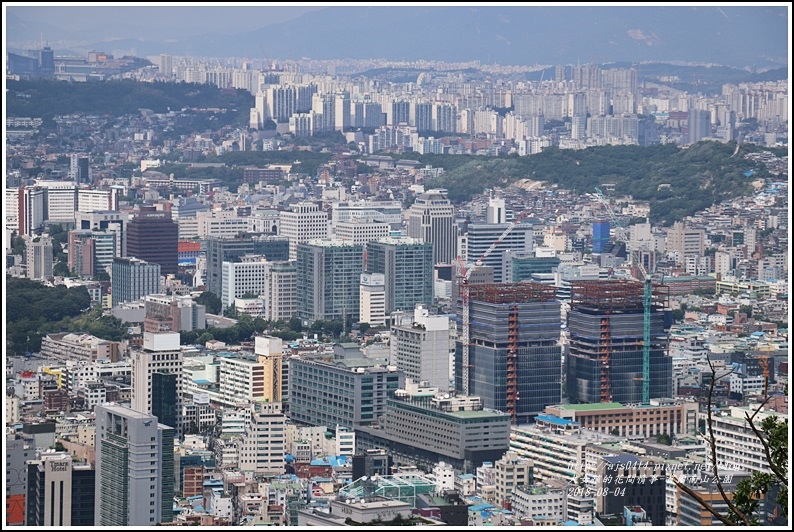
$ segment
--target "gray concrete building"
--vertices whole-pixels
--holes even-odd
[[[305,359],[294,357],[289,360],[289,383],[290,417],[293,421],[315,425],[335,426],[339,425],[351,427],[373,423],[384,414],[387,394],[404,386],[405,374],[394,366],[389,366],[386,359],[373,359],[355,358],[339,360]]]
[[[109,403],[96,406],[96,473],[95,526],[150,526],[173,521],[174,473],[173,428],[157,423],[157,418],[119,405]]]

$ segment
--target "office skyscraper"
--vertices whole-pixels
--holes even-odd
[[[374,327],[381,327],[385,325],[386,314],[385,309],[385,279],[383,274],[377,273],[361,273],[360,292],[360,322],[369,324]]]
[[[244,235],[232,238],[206,237],[206,284],[207,290],[221,297],[223,292],[223,262],[237,262],[245,255],[257,255],[262,256],[269,261],[287,261],[289,254],[289,239],[284,236],[266,235]]]
[[[456,230],[454,224],[454,209],[451,202],[448,198],[446,189],[433,189],[418,196],[415,203],[410,207],[408,226],[408,237],[419,238],[433,245],[433,264],[442,263],[448,264],[453,262],[456,252]]]
[[[156,416],[160,424],[169,421],[171,427],[179,431],[181,418],[182,379],[183,373],[183,359],[179,332],[153,333],[145,332],[143,340],[143,346],[134,348],[131,353],[132,371],[132,391],[131,406],[134,410]]]
[[[593,232],[592,241],[593,242],[592,249],[592,253],[603,253],[607,248],[610,242],[610,222],[606,220],[597,221],[592,223],[592,234]]]
[[[53,252],[52,239],[49,237],[38,237],[36,238],[30,238],[26,243],[26,252],[27,278],[35,280],[50,279],[53,277]]]
[[[170,211],[156,211],[154,207],[141,207],[127,227],[127,256],[134,257],[159,265],[162,275],[177,274],[178,252],[178,224],[172,221]]]
[[[96,406],[96,468],[95,525],[108,527],[119,526],[152,526],[158,523],[167,523],[173,520],[174,475],[173,428],[158,423],[155,416],[110,403]]]
[[[159,293],[160,281],[160,264],[152,264],[136,258],[118,257],[113,260],[111,272],[111,300],[114,307],[123,302],[136,301],[147,295]]]
[[[525,252],[531,252],[534,246],[533,241],[534,233],[531,224],[518,223],[502,240],[483,261],[483,265],[491,266],[494,270],[494,282],[499,283],[504,281],[503,268],[503,254],[508,251]],[[503,233],[508,228],[508,224],[469,224],[466,234],[462,237],[461,248],[461,256],[469,263],[473,263],[478,260]]]
[[[367,244],[367,268],[369,272],[383,274],[385,283],[385,313],[390,313],[396,310],[411,312],[418,303],[429,307],[433,301],[433,249],[432,244],[408,237],[393,238],[387,237]]]
[[[469,395],[482,397],[483,407],[510,413],[515,422],[526,423],[535,415],[544,411],[545,406],[560,403],[561,392],[560,303],[556,300],[556,288],[533,282],[512,284],[478,284],[470,286],[470,310]],[[463,389],[462,344],[465,338],[456,342],[455,363],[456,389]]]
[[[299,243],[306,242],[310,240],[328,238],[330,229],[327,215],[317,204],[308,202],[293,204],[290,211],[284,211],[280,213],[280,222],[279,235],[289,238],[289,260],[297,260],[297,247]],[[271,259],[275,260],[287,260],[285,259]]]
[[[611,281],[576,281],[571,283],[571,308],[568,314],[568,328],[570,335],[570,348],[567,363],[567,391],[571,403],[617,402],[627,404],[642,403],[643,385],[644,291],[642,283],[631,281]],[[650,319],[651,334],[650,359],[650,399],[672,397],[672,358],[667,354],[668,340],[663,310],[666,305],[666,297],[661,288],[655,286]]]
[[[342,320],[346,327],[359,321],[359,293],[360,275],[363,271],[363,247],[343,240],[319,239],[297,245],[297,300],[299,317],[311,323],[317,320]]]
[[[450,385],[450,347],[449,316],[430,316],[428,309],[419,305],[411,312],[394,314],[390,340],[391,362],[404,372],[407,377],[418,383],[425,381],[432,387],[436,387],[443,392],[448,392]]]
[[[78,184],[91,183],[89,165],[89,158],[84,156],[73,154],[70,160],[70,174],[75,183]]]

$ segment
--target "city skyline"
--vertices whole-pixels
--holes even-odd
[[[6,526],[443,526],[711,526],[717,524],[785,525],[788,484],[790,226],[788,34],[791,5],[733,6],[467,5],[321,5],[79,6],[3,5],[6,28],[4,226]]]

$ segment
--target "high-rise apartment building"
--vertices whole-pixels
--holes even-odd
[[[167,78],[171,78],[173,74],[173,57],[169,54],[160,54],[159,59],[158,69],[159,73]]]
[[[711,116],[710,111],[706,110],[693,109],[689,109],[687,125],[688,129],[688,140],[689,144],[697,142],[706,137],[710,137],[711,129]]]
[[[96,406],[96,435],[95,439],[96,459],[95,526],[150,526],[173,521],[174,473],[173,428],[158,423],[155,416],[111,403]]]
[[[534,282],[512,284],[478,284],[470,286],[469,393],[481,397],[485,407],[510,413],[515,421],[526,423],[548,405],[557,404],[561,398],[560,306],[554,287]],[[456,389],[463,389],[462,343],[465,339],[456,342],[455,363]]]
[[[127,227],[127,256],[135,257],[160,266],[160,270],[162,275],[177,274],[179,229],[178,224],[171,219],[170,211],[158,211],[151,207],[141,207],[139,211],[134,213],[134,217]]]
[[[123,302],[137,301],[147,295],[160,293],[160,264],[152,264],[136,258],[118,257],[113,259],[111,270],[111,300],[114,307]]]
[[[624,404],[634,404],[643,402],[644,289],[642,283],[631,281],[609,281],[575,281],[571,283],[571,308],[568,314],[568,328],[570,336],[570,347],[567,363],[567,391],[571,403],[617,402]],[[667,299],[665,291],[655,286],[650,317],[649,387],[651,399],[672,397],[672,360],[667,351],[668,340],[664,315]]]
[[[410,207],[407,232],[409,237],[418,238],[433,245],[433,264],[442,263],[448,264],[453,262],[456,254],[456,231],[454,223],[454,209],[445,189],[433,189],[418,196],[415,203]]]
[[[328,238],[330,229],[327,214],[316,204],[309,202],[302,202],[291,206],[291,211],[284,211],[280,213],[280,223],[279,234],[289,238],[289,260],[296,260],[298,244],[311,240]]]
[[[311,323],[317,320],[342,320],[346,327],[359,321],[359,291],[360,275],[363,271],[363,247],[346,241],[330,239],[320,239],[298,244],[297,253],[297,293],[298,317]]]
[[[387,314],[398,310],[411,312],[418,303],[429,307],[433,301],[433,245],[411,237],[386,237],[367,244],[367,268],[368,272],[383,274],[385,285],[385,310]]]

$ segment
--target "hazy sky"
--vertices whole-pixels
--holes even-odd
[[[775,3],[737,4],[632,3],[628,4],[520,2],[504,3],[363,3],[315,2],[311,5],[281,2],[176,4],[172,3],[30,4],[4,2],[5,45],[14,52],[34,49],[43,41],[63,55],[83,56],[90,50],[145,57],[163,54],[214,57],[265,57],[285,59],[377,58],[407,60],[430,59],[510,64],[552,64],[585,61],[683,61],[749,67],[786,66],[790,47],[790,4]]]
[[[93,30],[103,27],[146,27],[181,33],[180,29],[190,29],[191,33],[200,32],[234,32],[252,30],[273,23],[285,22],[308,12],[323,8],[296,4],[290,6],[277,3],[230,3],[222,4],[201,4],[194,6],[183,4],[153,3],[105,3],[101,5],[19,5],[7,4],[7,13],[26,21],[42,23],[65,29],[81,31]],[[174,21],[179,21],[181,28],[175,26]]]

